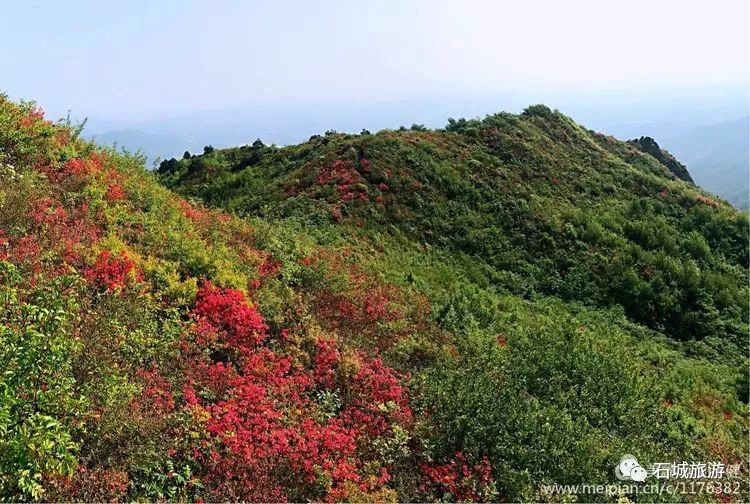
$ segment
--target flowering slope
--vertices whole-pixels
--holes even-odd
[[[0,100],[0,355],[2,400],[0,404],[0,496],[10,499],[75,500],[187,499],[272,501],[346,499],[355,494],[380,499],[393,494],[391,450],[402,448],[414,423],[404,374],[387,366],[374,353],[380,344],[375,340],[367,352],[345,343],[328,320],[344,315],[374,323],[390,315],[389,303],[399,303],[398,293],[384,285],[373,300],[350,300],[352,287],[339,286],[333,295],[332,270],[327,261],[311,247],[306,255],[297,250],[298,279],[281,279],[282,262],[258,245],[260,232],[241,221],[191,205],[159,187],[143,169],[139,159],[103,150],[76,138],[76,129],[45,120],[39,109]],[[281,309],[270,320],[257,308],[256,296]],[[316,308],[335,295],[339,303],[318,321]]]
[[[747,401],[736,362],[708,336],[688,347],[670,343],[653,329],[662,323],[636,325],[620,308],[599,309],[548,299],[525,300],[496,288],[501,277],[456,249],[409,241],[417,234],[428,238],[431,227],[417,217],[411,204],[389,211],[404,191],[429,190],[419,176],[385,166],[379,156],[345,158],[346,149],[307,178],[280,184],[278,208],[286,212],[302,201],[323,206],[326,221],[315,227],[291,214],[287,220],[240,219],[174,195],[143,168],[143,160],[80,140],[75,125],[48,122],[38,108],[0,98],[0,499],[20,501],[370,501],[543,500],[542,483],[611,482],[612,468],[624,451],[650,461],[708,459],[735,463],[746,459]],[[407,235],[379,233],[377,227],[400,215],[412,229]],[[738,271],[716,268],[716,286]],[[731,307],[737,292],[725,288],[722,306]],[[666,258],[644,278],[672,266]],[[668,196],[683,188],[664,181]],[[727,362],[709,362],[710,351]],[[714,290],[702,302],[712,307]],[[720,203],[708,212],[725,212]]]

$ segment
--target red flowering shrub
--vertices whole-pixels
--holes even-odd
[[[410,427],[412,420],[412,411],[409,406],[409,398],[407,389],[401,385],[399,380],[390,368],[385,367],[380,359],[368,360],[363,354],[359,354],[356,359],[355,364],[358,368],[356,373],[345,386],[348,402],[341,415],[349,424],[358,425],[361,432],[372,438],[380,436],[388,432],[392,424],[399,424]]]
[[[350,288],[341,292],[324,291],[317,293],[316,300],[318,314],[328,327],[345,336],[355,337],[377,343],[380,347],[386,347],[408,332],[407,328],[389,330],[388,323],[405,319],[403,306],[402,292],[397,286],[378,283],[359,273],[352,272],[347,276]]]
[[[265,340],[267,327],[263,318],[254,307],[248,304],[243,293],[233,289],[224,289],[215,287],[207,281],[198,293],[196,303],[192,313],[197,323],[196,328],[199,335],[206,341],[211,341],[217,338],[220,342],[241,350],[248,350]]]
[[[195,221],[200,221],[206,218],[206,213],[204,210],[198,209],[188,202],[184,200],[180,200],[179,203],[180,208],[182,211],[183,215],[189,219]]]
[[[88,282],[93,285],[111,292],[115,292],[120,291],[133,284],[142,281],[142,274],[135,264],[123,250],[118,256],[113,256],[110,252],[105,250],[100,253],[96,261],[92,267],[85,271],[84,275]]]
[[[106,198],[110,201],[115,201],[123,199],[126,195],[122,187],[118,184],[110,184],[107,189]]]
[[[306,189],[304,185],[287,188],[287,194],[296,195],[303,192],[307,192],[313,196],[326,199],[330,205],[329,210],[333,218],[337,221],[343,217],[342,204],[360,203],[369,202],[382,203],[383,199],[380,193],[391,189],[387,183],[380,181],[383,174],[390,178],[391,174],[389,170],[379,176],[374,174],[369,160],[362,158],[358,163],[348,163],[342,160],[335,160],[331,165],[327,165],[321,168],[317,176]]]
[[[22,263],[28,259],[37,260],[41,249],[36,236],[28,235],[16,240],[16,245],[13,256],[18,262]]]
[[[100,157],[91,155],[93,156],[86,158],[69,158],[64,163],[60,164],[56,161],[47,160],[42,158],[37,159],[35,165],[35,169],[45,173],[50,180],[56,183],[60,183],[68,189],[79,189],[83,186],[79,185],[85,182],[90,174],[100,171]]]
[[[7,248],[9,243],[4,231],[0,228],[0,260],[7,260],[9,256],[7,250]]]
[[[75,158],[71,158],[62,166],[61,174],[71,176],[81,176],[87,174],[89,171],[89,167],[85,160]]]
[[[267,257],[258,267],[258,273],[262,278],[264,277],[273,276],[280,272],[282,268],[282,264],[270,257]]]
[[[41,198],[28,215],[30,219],[35,225],[37,233],[41,238],[40,243],[45,250],[55,251],[58,255],[46,266],[47,273],[53,276],[65,273],[68,269],[65,265],[81,266],[81,252],[92,246],[102,233],[101,227],[92,221],[87,204],[67,209],[56,200],[49,198]]]
[[[35,235],[27,235],[20,237],[14,237],[8,241],[8,257],[14,264],[24,267],[28,273],[39,274],[42,268],[41,257],[41,248],[40,243]],[[31,278],[32,283],[36,283],[36,278]]]
[[[333,339],[319,338],[316,341],[315,356],[313,363],[313,377],[315,381],[330,389],[335,386],[336,370],[336,366],[341,359],[341,355]]]
[[[355,466],[349,460],[356,448],[354,429],[343,426],[336,418],[323,422],[315,421],[310,414],[311,403],[305,393],[313,383],[301,368],[293,366],[290,357],[277,355],[267,349],[258,349],[249,354],[240,372],[221,363],[211,365],[203,371],[210,382],[204,382],[203,396],[209,389],[219,400],[203,407],[209,417],[206,428],[214,440],[210,451],[201,458],[207,469],[205,482],[216,498],[235,500],[285,500],[285,488],[290,488],[279,475],[286,473],[294,476],[292,488],[299,488],[301,492],[316,480],[320,470],[329,473],[334,481],[356,478]]]
[[[50,198],[45,197],[36,201],[30,216],[32,220],[35,224],[48,224],[54,226],[59,226],[64,224],[68,218],[68,214],[62,205]]]
[[[32,106],[28,111],[26,115],[21,118],[20,124],[23,128],[27,128],[32,126],[39,121],[44,120],[44,112],[42,108],[38,106]]]
[[[153,412],[165,414],[173,410],[175,406],[174,398],[170,390],[171,384],[161,375],[157,369],[147,370],[143,370],[139,371],[138,375],[143,381],[144,386],[141,395],[141,402],[139,405],[143,410],[145,408]]]
[[[446,464],[438,465],[431,465],[423,464],[421,468],[424,476],[420,489],[424,494],[437,499],[458,502],[487,502],[497,498],[490,461],[485,457],[473,465],[469,463],[466,456],[462,452],[457,452],[453,460]]]
[[[206,440],[192,456],[202,467],[200,477],[210,500],[282,501],[346,495],[354,484],[363,491],[376,491],[388,482],[388,473],[384,466],[379,479],[365,478],[363,471],[372,458],[366,448],[375,437],[390,435],[395,424],[408,428],[411,424],[411,411],[408,405],[408,394],[395,374],[378,360],[369,360],[363,354],[342,352],[332,338],[317,338],[308,358],[297,359],[260,346],[268,327],[239,291],[217,288],[208,283],[200,289],[193,312],[201,346],[218,337],[226,349],[238,351],[240,357],[229,362],[194,362],[187,367],[187,385],[182,392],[186,408],[205,420]],[[337,399],[333,410],[318,403],[316,395],[324,392]]]

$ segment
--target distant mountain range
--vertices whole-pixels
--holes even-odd
[[[743,118],[696,128],[683,134],[664,140],[660,143],[686,165],[696,183],[728,200],[738,208],[747,210],[750,206],[750,117]]]
[[[87,138],[96,142],[101,145],[113,145],[134,153],[139,151],[147,157],[149,162],[153,162],[158,158],[181,156],[184,151],[191,148],[195,149],[196,145],[185,137],[174,135],[154,133],[136,129],[122,129],[96,134],[88,134]]]

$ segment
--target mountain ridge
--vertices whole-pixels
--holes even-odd
[[[445,130],[427,130],[418,126],[408,131],[383,131],[377,134],[348,135],[330,134],[297,146],[282,148],[256,146],[209,153],[203,156],[163,162],[159,170],[164,183],[180,192],[239,213],[285,217],[296,215],[316,222],[341,221],[363,225],[393,225],[427,243],[474,256],[501,275],[525,276],[524,288],[513,287],[514,280],[499,281],[501,287],[526,296],[538,291],[571,299],[596,299],[595,304],[613,302],[625,305],[633,302],[609,290],[592,272],[612,261],[589,251],[591,247],[616,250],[615,239],[632,248],[630,261],[648,269],[659,261],[656,256],[645,260],[641,254],[658,252],[661,246],[648,236],[653,232],[667,240],[672,251],[697,249],[705,245],[688,244],[678,220],[707,206],[729,209],[729,205],[695,188],[685,167],[650,139],[626,143],[585,130],[566,117],[543,106],[533,106],[519,116],[500,113],[481,120],[451,120]],[[639,314],[638,321],[661,325],[668,318],[682,319],[675,306],[670,316],[656,308],[648,314],[632,304],[627,309]],[[741,236],[730,233],[733,243],[726,251],[741,264],[748,263]],[[590,292],[578,296],[578,286],[568,285],[574,275],[583,275]],[[608,214],[607,205],[618,206],[632,221]],[[541,277],[544,264],[550,265],[556,281]],[[686,337],[697,330],[687,326],[680,330]],[[687,306],[698,298],[685,292]],[[638,212],[651,213],[657,225]],[[581,263],[592,266],[588,273],[581,271]],[[742,331],[738,329],[734,337],[739,345]],[[594,236],[586,240],[578,234]],[[630,282],[623,277],[616,282]]]

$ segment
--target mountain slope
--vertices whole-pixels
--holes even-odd
[[[612,435],[619,422],[609,414],[636,396],[638,391],[606,386],[609,366],[629,368],[620,379],[631,384],[634,374],[655,377],[681,396],[691,386],[682,381],[677,370],[719,364],[728,366],[733,397],[747,408],[746,354],[747,332],[748,218],[693,185],[685,168],[648,138],[626,143],[585,130],[566,117],[536,105],[521,115],[499,114],[480,120],[451,120],[445,130],[412,129],[355,135],[327,134],[296,146],[279,148],[261,143],[163,163],[159,170],[161,182],[181,193],[247,217],[263,217],[312,234],[321,245],[345,251],[349,258],[400,286],[413,288],[427,296],[436,325],[454,335],[457,359],[442,360],[417,374],[417,400],[431,415],[439,453],[444,457],[454,450],[487,456],[503,476],[497,483],[504,498],[550,499],[539,493],[540,469],[557,481],[583,481],[604,467],[593,446],[602,441],[612,453],[620,435],[631,437],[629,446],[641,445],[633,433]],[[541,416],[565,434],[546,445],[536,444],[546,436]],[[573,464],[566,473],[551,452],[572,454]],[[687,434],[684,446],[701,446],[706,432]],[[656,356],[667,347],[675,352],[669,364]],[[674,399],[666,396],[660,404],[672,415]],[[531,408],[501,407],[533,399]],[[674,419],[674,427],[686,434],[684,419]],[[614,395],[608,399],[597,394],[600,386]],[[655,364],[670,369],[664,375],[650,366]],[[601,359],[602,368],[587,359]],[[630,335],[620,340],[620,329]],[[582,395],[592,401],[573,400]]]
[[[734,347],[736,332],[748,324],[733,303],[745,302],[746,250],[734,241],[747,230],[745,217],[669,174],[663,165],[634,147],[588,133],[559,116],[545,113],[452,124],[453,132],[386,132],[361,137],[333,135],[283,150],[257,145],[167,163],[162,177],[174,187],[247,214],[241,219],[188,201],[161,187],[140,161],[78,139],[76,128],[48,123],[37,108],[0,99],[0,496],[3,500],[82,501],[314,501],[554,500],[545,483],[616,483],[613,470],[623,453],[632,453],[645,463],[677,460],[724,461],[732,466],[748,459],[746,360]],[[597,275],[619,264],[633,286],[658,293],[631,292],[650,307],[643,314],[622,303],[587,268],[599,264]],[[702,295],[691,313],[701,332],[690,333],[686,321],[665,309],[682,295]],[[638,209],[656,225],[658,241],[649,245],[650,234],[625,225]],[[738,493],[716,499],[745,501],[748,491],[737,478]],[[601,214],[607,219],[589,227],[585,219]],[[706,495],[685,495],[684,499],[706,501]],[[689,272],[694,284],[679,284]]]
[[[381,132],[376,135],[326,135],[294,147],[280,148],[256,146],[222,151],[160,165],[161,179],[170,187],[214,205],[245,214],[303,217],[314,224],[335,221],[377,229],[390,225],[414,241],[465,255],[482,270],[482,281],[504,291],[528,297],[551,295],[596,306],[622,306],[630,318],[679,340],[724,339],[742,348],[746,334],[747,217],[733,211],[729,205],[680,180],[670,167],[689,180],[685,168],[659,149],[660,160],[642,151],[643,147],[586,131],[567,118],[544,107],[534,107],[522,115],[500,114],[478,121],[452,121],[444,131]]]
[[[389,471],[375,445],[398,451],[399,437],[411,431],[412,415],[401,375],[372,354],[351,345],[342,345],[344,331],[334,332],[330,314],[317,308],[336,298],[364,336],[382,314],[366,312],[356,289],[371,285],[373,294],[388,287],[331,267],[338,259],[313,246],[299,233],[292,248],[278,238],[279,229],[261,228],[193,206],[160,187],[137,160],[77,139],[75,129],[46,122],[38,108],[14,105],[2,98],[0,102],[0,436],[0,499],[13,501],[230,500],[377,499],[390,498]],[[384,316],[400,307],[398,293],[390,295]],[[413,327],[409,322],[398,326],[402,332]],[[309,257],[317,258],[306,266],[299,264]]]

